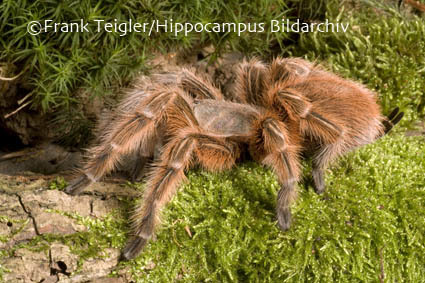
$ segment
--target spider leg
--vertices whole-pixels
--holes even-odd
[[[268,105],[272,108],[276,108],[283,118],[287,116],[294,121],[299,121],[299,126],[300,133],[304,136],[314,137],[322,142],[330,143],[334,142],[343,135],[342,127],[338,124],[336,119],[328,115],[322,115],[320,109],[318,109],[303,95],[297,90],[290,88],[283,88],[282,85],[277,84],[276,86],[270,89],[267,95]]]
[[[269,73],[267,68],[265,64],[255,58],[250,59],[252,60],[242,62],[238,67],[235,85],[235,89],[234,100],[240,103],[251,103],[257,105],[264,105],[263,96],[265,91],[268,87],[268,79]]]
[[[154,147],[151,151],[147,151],[140,147],[137,151],[136,158],[131,165],[132,165],[129,170],[129,176],[128,176],[131,181],[136,182],[141,181],[145,177],[147,172],[146,168],[148,164],[150,164],[155,160],[159,159],[162,148],[164,144],[164,135],[166,131],[164,125],[161,125],[156,127],[157,134],[153,140],[152,138],[152,143],[154,143]]]
[[[395,107],[397,108],[393,109],[393,111],[389,114],[387,118],[388,120],[392,120],[397,115],[399,111],[399,107]]]
[[[316,109],[312,109],[312,111],[304,118],[300,120],[300,132],[305,136],[314,137],[314,139],[318,140],[322,143],[334,143],[344,135],[343,127],[336,122],[337,120],[332,118],[328,115],[326,116],[321,113]]]
[[[102,137],[111,125],[112,124],[117,122],[120,118],[121,113],[130,113],[135,111],[135,110],[143,101],[149,95],[151,91],[155,91],[156,84],[152,84],[151,78],[142,76],[133,83],[133,87],[125,91],[126,95],[124,99],[119,103],[117,108],[113,112],[103,113],[96,131],[95,132],[97,137]],[[129,179],[134,182],[142,179],[144,175],[146,165],[150,162],[153,157],[152,153],[142,148],[134,150],[137,154],[132,154],[127,158],[131,161],[126,168]],[[155,144],[158,144],[158,138],[156,138]],[[128,161],[126,156],[125,161],[126,163]],[[96,143],[100,143],[99,139]]]
[[[206,76],[197,75],[192,71],[188,69],[182,69],[181,73],[180,84],[183,90],[187,91],[193,98],[200,99],[205,99],[224,100],[223,96],[219,89],[214,86]]]
[[[300,175],[300,165],[298,156],[299,152],[298,140],[299,142],[298,131],[293,131],[293,125],[289,125],[289,128],[282,122],[272,117],[266,116],[259,120],[257,127],[257,133],[255,139],[255,147],[251,147],[251,152],[256,151],[261,153],[260,159],[261,163],[271,168],[277,176],[281,188],[278,193],[276,210],[277,212],[278,226],[284,231],[290,228],[291,221],[291,215],[290,206],[292,202],[296,197],[296,192],[295,187]]]
[[[185,179],[184,173],[184,169],[189,166],[190,162],[193,157],[192,155],[196,142],[191,136],[187,136],[180,139],[175,138],[170,144],[164,152],[162,162],[155,165],[147,182],[143,204],[137,207],[133,215],[133,227],[134,235],[127,243],[122,253],[121,258],[125,260],[131,259],[138,255],[141,250],[146,244],[153,234],[155,226],[158,221],[158,212],[163,205],[171,198],[180,182]]]
[[[356,148],[369,144],[373,142],[385,134],[385,124],[381,116],[375,117],[366,116],[370,112],[365,112],[365,115],[360,117],[352,117],[353,121],[357,121],[355,127],[351,126],[346,119],[339,119],[343,123],[341,127],[346,131],[334,141],[317,139],[319,147],[314,153],[313,162],[313,177],[316,192],[321,193],[325,190],[324,177],[324,171],[327,167],[329,163],[338,157],[343,155]],[[398,113],[398,108],[389,115],[388,123],[399,122],[404,113]]]
[[[233,165],[235,160],[233,144],[221,139],[204,134],[197,128],[187,128],[180,131],[180,134],[176,136],[167,144],[159,162],[153,168],[147,183],[143,203],[137,207],[133,216],[133,235],[122,252],[121,259],[126,260],[131,259],[138,255],[141,250],[152,236],[158,223],[159,212],[173,196],[180,183],[185,180],[184,170],[189,168],[194,158],[194,157],[205,167],[209,169],[220,170],[225,168],[229,168]]]
[[[141,180],[144,175],[145,171],[145,167],[152,158],[152,157],[149,153],[145,152],[140,147],[140,149],[134,151],[138,154],[132,154],[125,157],[125,162],[127,163],[124,169],[128,175],[128,178],[133,182]],[[98,125],[95,131],[97,137],[101,137],[108,128],[112,123],[116,122],[115,117],[113,113],[117,114],[118,118],[120,112],[126,112],[133,111],[135,102],[134,97],[130,97],[132,99],[128,98],[119,105],[118,111],[112,112],[107,112],[103,113]],[[126,100],[133,100],[133,105],[132,105]],[[96,143],[102,142],[98,139]],[[140,100],[140,96],[136,98]]]
[[[273,107],[274,97],[269,97],[268,90],[277,86],[282,89],[295,85],[306,78],[314,67],[310,63],[298,58],[285,59],[279,58],[274,59],[269,67],[257,59],[253,58],[240,64],[237,71],[237,75],[235,93],[235,101],[242,103],[251,103],[256,105],[269,106]]]
[[[304,60],[296,58],[277,58],[272,61],[270,68],[270,83],[279,83],[285,88],[296,84],[307,77],[310,73],[313,68],[312,64]]]
[[[175,107],[176,104],[189,104],[188,100],[180,90],[171,88],[158,87],[150,92],[147,96],[143,98],[137,106],[133,106],[131,112],[120,112],[116,114],[116,118],[108,126],[104,134],[101,136],[99,144],[90,149],[90,153],[80,174],[75,180],[71,181],[65,191],[70,194],[76,194],[93,182],[95,182],[114,169],[121,160],[123,156],[138,150],[145,156],[153,156],[155,141],[158,135],[158,129],[165,118],[166,110],[172,106]]]
[[[324,169],[320,166],[316,160],[313,160],[312,173],[314,185],[314,189],[317,194],[321,194],[325,191],[326,185],[325,187],[324,173]]]
[[[269,109],[275,109],[281,114],[282,118],[289,116],[289,118],[300,123],[300,130],[302,134],[317,137],[324,142],[335,142],[343,133],[342,128],[335,121],[337,120],[331,117],[323,115],[319,109],[315,109],[309,99],[293,88],[290,87],[300,82],[306,78],[314,68],[313,65],[301,59],[275,59],[272,63],[269,68],[255,58],[247,62],[243,62],[239,67],[236,85],[236,99],[243,103],[251,103],[264,106]]]
[[[324,171],[328,166],[329,163],[338,157],[360,145],[349,144],[342,138],[333,143],[327,144],[322,144],[319,148],[314,155],[312,162],[312,171],[315,193],[320,194],[325,191],[326,187],[324,179]]]
[[[137,158],[138,159],[134,161],[134,165],[131,169],[129,173],[130,180],[133,182],[135,182],[140,181],[143,177],[145,172],[144,171],[146,165],[149,161],[150,160],[150,156],[138,155]]]
[[[383,135],[383,125],[379,119],[371,119],[366,127],[359,130],[354,131],[350,128],[346,126],[347,131],[333,142],[325,141],[319,142],[319,148],[315,151],[313,159],[313,169],[312,173],[314,182],[315,191],[319,194],[324,192],[325,188],[324,175],[324,170],[329,166],[327,165],[339,156],[341,156],[354,149],[372,142]],[[398,119],[398,114],[397,117],[393,119]]]
[[[209,79],[205,75],[197,74],[191,69],[186,68],[182,68],[178,73],[174,72],[162,74],[157,74],[153,75],[153,80],[165,86],[176,85],[180,86],[183,90],[187,92],[192,98],[197,99],[205,99],[224,100],[223,96],[219,89],[214,86]]]
[[[295,90],[290,88],[285,88],[278,84],[269,90],[267,96],[267,100],[268,104],[272,109],[274,108],[279,110],[279,113],[284,113],[288,116],[293,120],[297,120],[301,118],[306,119],[312,119],[311,115],[312,105],[310,101],[305,97]]]

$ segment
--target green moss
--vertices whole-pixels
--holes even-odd
[[[423,201],[425,196],[425,163],[421,155],[425,148],[424,138],[407,138],[401,135],[387,137],[344,158],[326,173],[327,192],[322,196],[316,195],[311,188],[307,190],[300,188],[299,199],[293,208],[294,224],[288,232],[282,233],[276,226],[274,206],[278,184],[270,171],[261,168],[254,164],[245,164],[231,171],[216,175],[199,171],[189,172],[189,183],[185,185],[164,212],[164,223],[158,234],[158,239],[148,245],[140,257],[126,264],[130,266],[135,279],[139,282],[168,282],[180,278],[190,282],[208,281],[217,282],[247,281],[254,282],[279,282],[285,280],[289,282],[327,282],[378,281],[382,266],[387,282],[400,281],[419,282],[425,275],[422,263],[425,259],[423,251],[425,230]],[[151,271],[147,268],[152,262],[156,265]],[[191,230],[192,238],[186,231],[186,226]]]
[[[67,184],[64,178],[60,176],[58,177],[57,177],[49,183],[48,189],[51,190],[64,190],[67,185]]]
[[[4,268],[0,263],[0,280],[3,280],[4,276],[5,273],[9,273],[10,271],[11,270]],[[0,258],[1,260],[1,255],[3,252],[4,251],[0,251]]]
[[[9,77],[20,74],[20,95],[31,94],[25,102],[31,102],[32,108],[40,112],[49,113],[57,134],[56,138],[59,142],[69,145],[85,146],[91,137],[90,133],[93,128],[93,118],[81,110],[88,100],[100,97],[109,102],[115,100],[120,88],[126,87],[134,77],[149,71],[147,60],[152,58],[152,54],[171,52],[183,49],[187,51],[210,45],[215,46],[215,51],[205,61],[214,61],[224,51],[239,50],[251,55],[271,54],[275,48],[285,49],[290,36],[286,33],[254,32],[246,32],[239,35],[234,32],[196,32],[175,34],[162,29],[158,32],[130,32],[122,36],[120,32],[97,31],[97,25],[94,20],[103,20],[109,23],[126,23],[130,21],[150,24],[155,20],[161,24],[168,23],[206,23],[210,22],[225,23],[268,23],[271,19],[292,18],[305,10],[305,18],[323,16],[325,12],[324,0],[318,1],[317,8],[303,0],[275,0],[267,1],[259,0],[247,2],[243,0],[226,2],[220,0],[210,1],[203,0],[185,1],[178,0],[166,1],[106,1],[101,2],[88,0],[63,2],[45,1],[4,0],[0,4],[0,28],[2,35],[0,39],[0,64],[4,76]],[[27,32],[27,25],[33,21],[43,22],[50,19],[54,23],[77,23],[83,20],[92,32],[43,32],[37,35],[32,35]]]

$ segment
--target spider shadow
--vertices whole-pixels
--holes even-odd
[[[233,189],[239,193],[244,196],[244,198],[248,201],[253,205],[254,205],[261,210],[265,210],[274,213],[276,208],[276,204],[277,190],[268,188],[267,190],[258,189],[258,185],[254,182],[250,181],[243,184],[240,182],[233,182]]]
[[[264,170],[264,173],[260,171],[260,173],[254,173],[254,175],[259,175],[258,178],[244,178],[243,174],[237,169],[233,169],[229,171],[228,176],[233,182],[233,189],[244,196],[245,199],[253,204],[258,205],[258,208],[268,211],[274,214],[276,210],[277,195],[280,188],[279,185],[265,187],[260,184],[264,175],[276,177],[269,169],[263,167],[259,170],[260,165],[251,159],[245,159],[236,166],[242,167],[246,170],[251,171]],[[314,190],[314,182],[312,174],[311,158],[304,157],[302,160],[303,169],[301,178],[297,185],[297,191],[306,190],[304,191]],[[277,179],[275,183],[277,185]],[[259,187],[263,187],[260,190]]]

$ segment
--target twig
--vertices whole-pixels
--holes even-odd
[[[19,74],[15,76],[10,78],[4,77],[0,75],[0,80],[5,81],[12,81],[14,80],[23,74],[28,68],[27,66],[25,69],[24,67],[24,71],[23,69]],[[3,69],[0,66],[0,74],[1,74]]]
[[[23,72],[22,72],[17,75],[13,77],[9,78],[4,77],[0,76],[0,80],[5,81],[12,81],[19,77]]]
[[[19,100],[18,99],[18,103],[17,101],[18,105],[20,105],[28,98],[34,93],[32,92],[29,93],[23,98]]]
[[[180,219],[178,219],[174,221],[172,225],[173,225],[172,230],[173,241],[178,245],[176,246],[182,247],[182,244],[177,241],[176,233],[174,229],[174,225],[178,222],[182,222],[184,220]]]
[[[184,228],[189,236],[191,238],[192,238],[192,234],[188,225],[187,224]]]
[[[15,114],[25,107],[31,103],[31,101],[29,101],[12,112],[8,114],[7,114],[3,117],[6,119]]]
[[[31,150],[25,149],[23,150],[22,150],[10,153],[5,154],[0,157],[0,161],[2,161],[10,159],[18,158],[29,154],[30,152],[31,154]]]

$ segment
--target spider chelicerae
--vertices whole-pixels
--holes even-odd
[[[79,174],[70,183],[66,189],[66,193],[75,194],[115,169],[125,155],[136,154],[139,160],[134,171],[135,177],[147,162],[153,159],[148,175],[143,201],[136,209],[133,216],[133,233],[122,253],[122,260],[136,257],[152,236],[157,225],[161,208],[167,203],[185,178],[185,170],[196,164],[209,171],[219,171],[231,168],[239,158],[242,148],[247,148],[250,155],[257,162],[272,169],[276,175],[281,188],[278,193],[276,208],[278,226],[283,230],[289,229],[291,221],[290,205],[296,196],[296,185],[300,178],[300,156],[311,156],[314,187],[318,194],[325,190],[324,171],[331,161],[355,148],[372,142],[387,133],[404,116],[397,108],[387,117],[382,116],[375,93],[360,84],[340,77],[325,70],[320,66],[299,58],[277,58],[268,65],[254,58],[243,62],[237,67],[237,77],[232,99],[227,99],[204,75],[200,75],[189,69],[183,68],[177,72],[155,75],[133,86],[124,100],[100,128],[97,144],[89,149],[85,163]]]

